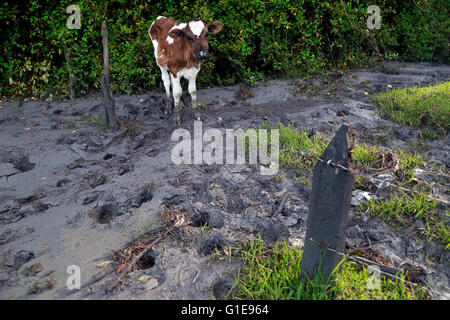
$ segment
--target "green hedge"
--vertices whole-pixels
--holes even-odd
[[[159,70],[154,62],[153,51],[148,35],[148,27],[158,15],[171,16],[183,21],[199,18],[206,22],[221,21],[225,26],[219,34],[210,37],[211,58],[203,63],[198,82],[199,86],[223,85],[236,83],[244,80],[252,82],[267,77],[288,77],[319,73],[329,69],[342,69],[367,64],[373,58],[374,46],[366,28],[367,8],[374,1],[343,1],[347,16],[340,1],[290,0],[221,0],[217,1],[205,0],[188,1],[180,0],[158,1],[116,0],[107,2],[106,18],[110,31],[111,86],[114,92],[139,92],[161,85]],[[79,94],[98,89],[102,65],[102,52],[100,27],[104,11],[104,0],[63,0],[58,2],[33,0],[5,3],[0,7],[0,47],[1,89],[0,94],[10,96],[68,96],[68,76],[63,49],[65,44],[69,52]],[[389,59],[440,61],[446,63],[450,62],[449,37],[449,0],[400,1],[378,0],[376,4],[381,8],[382,24],[380,30],[374,30],[376,45],[381,55]],[[67,30],[66,25],[66,6],[77,3],[81,10],[81,30]]]

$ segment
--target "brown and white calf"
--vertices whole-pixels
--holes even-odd
[[[170,87],[172,86],[174,101],[174,120],[178,125],[180,122],[180,99],[182,92],[181,82],[181,77],[186,78],[189,82],[188,89],[192,99],[192,106],[194,110],[195,118],[200,119],[197,107],[196,82],[196,77],[200,69],[200,62],[209,57],[208,33],[218,33],[224,25],[218,21],[210,24],[205,24],[203,21],[197,20],[186,23],[182,23],[170,17],[170,18],[159,16],[152,24],[149,30],[149,34],[154,47],[154,53],[157,65],[160,67],[163,81],[167,97],[166,112],[171,110]]]

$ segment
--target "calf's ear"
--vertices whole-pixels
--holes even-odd
[[[179,29],[175,29],[171,30],[168,34],[168,36],[169,36],[173,38],[180,37],[184,37],[185,35],[184,31],[183,31]]]
[[[213,33],[218,33],[222,28],[224,24],[218,21],[217,21],[208,25],[208,32]]]

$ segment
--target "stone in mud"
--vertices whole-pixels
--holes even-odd
[[[67,178],[63,178],[63,179],[58,180],[56,186],[57,188],[61,188],[63,185],[68,183],[72,181],[71,180]]]
[[[31,204],[27,204],[25,205],[24,205],[18,210],[19,214],[23,217],[31,215],[35,212],[35,210]]]
[[[145,288],[148,290],[152,290],[158,287],[159,286],[159,282],[158,279],[152,278],[145,283]]]
[[[115,157],[115,155],[110,153],[106,153],[103,157],[103,160],[108,160],[114,157]]]
[[[67,168],[71,170],[73,169],[80,168],[84,168],[86,167],[85,162],[86,161],[82,158],[78,158],[72,163],[68,165],[67,164]]]
[[[91,188],[95,188],[106,183],[107,179],[105,175],[97,173],[92,173],[94,174],[89,175],[87,179],[89,184]]]
[[[284,225],[288,227],[292,227],[298,224],[299,219],[296,215],[292,214],[288,216],[282,215],[284,214],[280,214],[277,216],[277,220],[281,222]]]
[[[118,170],[118,174],[121,176],[133,170],[133,165],[131,164],[124,164],[120,166],[119,166]]]
[[[83,204],[84,205],[86,205],[91,203],[95,201],[99,198],[99,193],[95,193],[91,195],[90,195],[85,198],[84,197]]]

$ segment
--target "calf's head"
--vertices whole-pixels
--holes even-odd
[[[172,28],[168,35],[169,36],[175,39],[180,38],[184,38],[187,44],[190,51],[197,60],[203,60],[208,58],[209,54],[208,33],[218,33],[222,29],[223,25],[221,22],[214,22],[210,24],[205,24],[203,21],[197,20],[188,23],[180,25],[178,29],[177,27]]]

